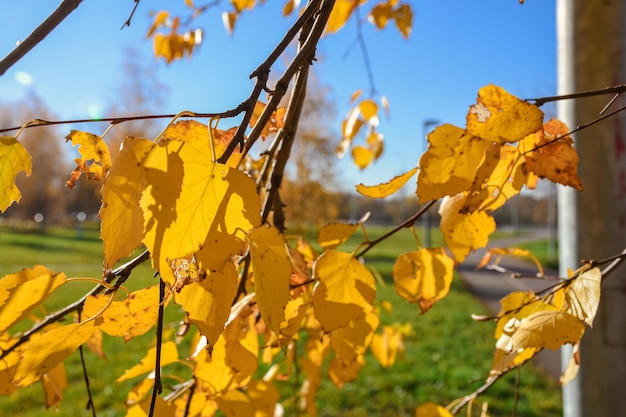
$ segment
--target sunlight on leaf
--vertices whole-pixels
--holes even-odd
[[[82,344],[87,340],[99,324],[99,320],[91,320],[83,323],[74,323],[54,328],[42,334],[19,348],[21,358],[16,367],[13,377],[13,382],[21,386],[27,386],[39,380],[44,375],[51,371],[76,350]]]
[[[330,333],[331,345],[337,357],[345,364],[349,364],[356,360],[360,356],[364,355],[380,322],[378,315],[372,312],[365,312],[356,319],[352,320],[345,326],[337,328]]]
[[[393,274],[396,292],[403,298],[412,303],[418,303],[423,314],[427,311],[438,301],[444,298],[448,293],[454,274],[454,260],[449,257],[443,248],[427,248],[402,254],[397,259],[393,268]]]
[[[591,327],[597,311],[600,301],[602,274],[600,269],[596,267],[579,274],[567,288],[565,292],[565,296],[564,311],[582,320]]]
[[[429,148],[422,156],[419,165],[421,170],[417,182],[417,193],[420,203],[446,196],[453,196],[468,189],[474,181],[476,176],[476,171],[484,159],[485,152],[490,143],[480,138],[467,135],[463,129],[449,124],[446,124],[438,127],[428,135]]]
[[[254,280],[257,304],[262,318],[265,323],[276,335],[280,334],[280,325],[285,317],[284,309],[290,298],[290,291],[289,287],[291,276],[291,264],[286,247],[285,237],[274,227],[262,226],[251,231],[248,236],[250,243],[250,255],[254,273]]]
[[[461,214],[460,211],[463,206],[465,198],[462,193],[454,197],[444,199],[441,204],[439,211],[441,218],[440,229],[443,234],[445,243],[453,254],[456,262],[459,263],[463,261],[468,254],[472,251],[487,246],[489,235],[495,231],[496,227],[495,221],[491,215],[485,212],[481,211],[465,214]]]
[[[315,316],[319,321],[325,331],[331,331],[339,327],[344,326],[350,321],[357,318],[372,305],[376,293],[375,280],[371,272],[356,259],[347,253],[330,250],[323,253],[317,260],[314,267],[315,278],[319,280],[315,287],[313,295],[313,305],[315,312]]]
[[[326,30],[327,33],[336,33],[345,25],[347,21],[351,16],[357,6],[358,7],[363,0],[337,0],[334,5],[334,6],[327,23]]]
[[[56,273],[43,266],[38,265],[28,269],[23,269],[22,271],[7,275],[0,279],[0,334],[27,316],[36,307],[45,301],[52,293],[57,288],[66,282],[68,277],[63,273]]]
[[[19,172],[23,172],[29,177],[32,172],[32,167],[31,156],[18,140],[13,137],[4,137],[0,136],[0,165],[3,169],[0,169],[0,187],[3,191],[0,195],[0,212],[4,212],[10,206],[15,202],[19,202],[21,198],[21,194],[15,183],[15,179]]]
[[[97,181],[102,181],[111,167],[111,157],[108,147],[101,137],[90,133],[80,131],[72,130],[68,136],[66,136],[66,141],[71,141],[73,146],[77,146],[81,157],[73,160],[78,164],[71,174],[71,178],[66,183],[69,188],[73,188],[76,182],[83,173],[87,179]]]
[[[513,96],[500,87],[491,85],[480,88],[478,93],[477,104],[471,106],[467,116],[467,130],[470,135],[480,137],[486,140],[501,143],[518,141],[540,129],[542,125],[543,113],[538,107],[521,100]]]
[[[583,187],[577,172],[577,167],[579,159],[576,150],[573,145],[573,139],[567,134],[569,130],[567,126],[556,119],[552,119],[543,125],[543,129],[528,136],[524,141],[520,142],[521,151],[525,154],[528,170],[541,178],[546,178],[553,182],[570,186],[578,190],[582,191]],[[559,136],[560,139],[538,149],[532,150],[553,140]]]
[[[362,184],[356,185],[356,191],[365,196],[372,198],[384,198],[400,190],[408,181],[411,178],[418,172],[419,168],[416,167],[411,170],[395,177],[388,182],[372,186],[367,186]]]
[[[157,320],[159,303],[159,289],[157,284],[153,286],[135,291],[129,295],[124,300],[111,302],[101,315],[102,321],[99,329],[111,336],[123,337],[126,342],[145,333],[155,325]],[[95,296],[88,296],[85,302],[83,313],[85,317],[93,317],[101,311],[109,302],[111,295],[99,294]]]
[[[318,236],[318,242],[323,249],[335,249],[339,246],[347,241],[356,231],[361,225],[361,223],[348,224],[342,223],[329,223],[319,229]]]
[[[144,171],[139,164],[152,145],[148,139],[128,137],[124,140],[119,154],[112,166],[102,188],[102,204],[99,214],[101,221],[100,236],[103,242],[104,260],[104,271],[110,270],[117,261],[123,257],[130,255],[134,249],[141,245],[143,237],[143,213],[139,205],[140,198],[144,188],[143,183]],[[121,229],[125,233],[120,233]]]

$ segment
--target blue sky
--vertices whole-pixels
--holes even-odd
[[[553,95],[556,89],[555,1],[528,0],[521,6],[517,0],[443,0],[439,1],[410,1],[414,12],[413,31],[409,40],[404,40],[392,25],[382,32],[367,23],[363,27],[378,93],[389,97],[391,118],[382,117],[380,131],[385,135],[386,151],[382,158],[362,173],[347,159],[340,163],[342,185],[347,189],[360,182],[371,184],[385,181],[416,165],[424,145],[422,122],[427,118],[463,126],[468,106],[474,103],[479,88],[490,83],[499,85],[522,98]],[[137,59],[152,60],[151,43],[144,37],[151,21],[148,12],[161,10],[184,11],[183,0],[141,0],[130,27],[120,30],[134,5],[132,0],[91,1],[86,0],[50,35],[0,78],[0,102],[7,103],[22,99],[32,88],[60,118],[88,117],[114,100],[121,74],[122,55],[129,45],[137,47]],[[248,75],[270,52],[294,19],[280,16],[283,1],[267,0],[265,5],[245,14],[238,22],[233,36],[227,36],[221,22],[222,6],[207,13],[196,21],[205,31],[204,42],[191,59],[168,64],[157,62],[159,79],[170,88],[168,100],[162,111],[173,114],[186,109],[199,112],[218,112],[234,107],[246,98],[253,84]],[[360,50],[352,46],[356,36],[356,23],[352,21],[337,35],[326,37],[319,46],[320,61],[314,66],[323,84],[331,88],[329,94],[338,111],[335,131],[349,108],[348,98],[357,89],[370,90]],[[4,56],[57,6],[58,2],[23,0],[3,4],[3,34],[0,38],[0,55]],[[32,85],[24,85],[23,74],[30,74]],[[369,1],[366,10],[378,2]]]

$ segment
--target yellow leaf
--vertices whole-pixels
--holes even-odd
[[[329,223],[319,229],[318,236],[318,242],[323,249],[335,249],[339,246],[347,241],[361,225],[361,223],[350,224],[334,223]]]
[[[566,125],[556,119],[552,119],[544,125],[542,130],[532,134],[520,143],[526,159],[528,170],[541,178],[546,178],[556,183],[567,185],[582,191],[583,187],[577,172],[577,166],[579,159],[571,137],[567,134],[569,130]],[[532,150],[541,145],[546,145],[536,150]],[[560,136],[558,141],[553,140]],[[555,141],[547,145],[544,144]]]
[[[279,401],[280,395],[277,388],[271,381],[259,380],[253,380],[249,383],[246,391],[249,399],[255,410],[255,417],[272,417],[275,415],[276,405]]]
[[[416,174],[419,168],[416,167],[411,170],[395,177],[388,182],[372,186],[367,186],[362,184],[356,185],[356,191],[365,196],[372,198],[384,198],[396,192],[402,188],[406,182]]]
[[[354,92],[353,93],[350,98],[349,102],[351,103],[355,101],[360,97],[363,92],[363,90],[361,89],[359,89]]]
[[[345,382],[349,382],[354,380],[358,377],[359,373],[365,362],[364,357],[360,356],[355,360],[348,364],[343,362],[338,358],[336,356],[330,363],[328,367],[328,374],[334,384],[340,388],[342,388]]]
[[[250,255],[254,273],[254,280],[257,304],[264,322],[276,335],[280,335],[280,325],[285,317],[284,309],[290,298],[291,263],[287,251],[285,238],[278,229],[266,225],[252,230],[248,236],[250,243]]]
[[[584,330],[584,322],[577,317],[567,313],[563,312],[548,310],[543,310],[532,314],[521,320],[520,326],[512,337],[512,352],[530,347],[540,349],[545,347],[555,350],[567,343],[573,344],[579,341],[583,334]]]
[[[71,141],[73,146],[77,146],[81,157],[74,160],[78,165],[72,172],[70,180],[67,181],[67,186],[72,189],[82,172],[90,180],[99,181],[103,180],[111,166],[111,159],[108,147],[101,137],[90,133],[80,131],[72,130],[68,136],[66,136],[66,141]]]
[[[382,155],[384,148],[384,137],[381,133],[377,132],[372,129],[368,135],[366,139],[368,148],[372,152],[374,160],[376,160]]]
[[[102,348],[103,336],[102,331],[97,328],[94,332],[85,343],[85,346],[98,356],[106,360],[107,358]]]
[[[574,379],[578,373],[580,366],[580,341],[573,345],[572,355],[568,363],[559,380],[561,386],[567,385],[570,381]]]
[[[219,407],[220,411],[222,411],[226,417],[255,417],[255,410],[248,397],[241,391],[234,390],[228,392],[223,395],[216,397],[216,401]]]
[[[537,275],[542,277],[544,273],[543,267],[537,257],[535,256],[528,250],[515,247],[509,248],[492,247],[488,249],[484,256],[476,267],[476,271],[489,264],[494,255],[498,257],[491,263],[498,265],[504,256],[512,256],[524,258],[529,258],[534,263],[538,270]]]
[[[169,17],[169,12],[165,11],[166,10],[161,10],[156,14],[152,24],[149,29],[146,36],[147,38],[151,37],[158,28],[166,24],[166,22]]]
[[[354,163],[362,170],[369,166],[374,160],[375,156],[373,152],[369,149],[363,146],[359,145],[352,148],[352,155]]]
[[[404,38],[408,39],[412,30],[413,14],[411,7],[408,3],[404,3],[394,10],[393,15],[394,20],[398,29],[401,33]]]
[[[450,124],[446,124],[438,127],[428,135],[429,148],[421,157],[419,165],[421,170],[417,182],[417,193],[420,203],[438,199],[446,195],[453,196],[468,189],[474,182],[477,170],[484,158],[485,152],[490,143],[482,139],[466,134],[464,130]]]
[[[125,371],[123,375],[116,380],[117,383],[137,377],[150,372],[154,371],[156,363],[156,347],[152,347],[148,351],[145,357],[141,361],[140,363]],[[161,349],[160,363],[161,367],[178,361],[178,353],[176,344],[172,341],[169,341],[162,344]]]
[[[300,4],[300,0],[288,0],[285,4],[282,11],[283,15],[284,16],[288,16],[292,14],[299,6]]]
[[[381,334],[374,334],[370,347],[371,352],[383,368],[391,367],[395,363],[398,353],[404,351],[403,336],[402,332],[392,326],[383,326]]]
[[[20,388],[15,384],[12,382],[12,376],[20,360],[20,356],[15,350],[5,355],[3,359],[0,362],[0,395],[8,395]],[[0,351],[3,352],[10,347],[16,344],[20,340],[16,338],[12,338],[7,332],[0,332]]]
[[[140,245],[143,238],[143,213],[138,205],[144,188],[143,183],[144,171],[141,167],[140,163],[152,144],[148,139],[127,137],[124,141],[120,152],[112,166],[102,188],[102,204],[99,214],[101,221],[100,237],[103,241],[104,261],[104,270],[110,270],[117,261],[123,257],[130,255],[134,249]],[[125,233],[120,233],[121,229]]]
[[[444,248],[428,248],[403,254],[398,257],[393,268],[393,274],[396,291],[400,296],[412,303],[418,303],[423,314],[427,311],[438,301],[447,295],[453,278],[454,262],[445,252]]]
[[[470,107],[467,117],[467,131],[471,135],[499,143],[510,142],[516,142],[540,129],[542,125],[543,114],[538,107],[513,96],[500,87],[492,85],[488,85],[479,90],[476,104]]]
[[[222,14],[222,21],[224,26],[226,30],[229,35],[232,35],[234,31],[235,25],[238,15],[238,13],[234,12],[230,12],[224,11]]]
[[[0,165],[2,168],[0,171],[0,189],[4,190],[0,196],[0,212],[4,212],[14,202],[19,202],[21,198],[21,194],[15,183],[15,179],[19,172],[24,172],[28,177],[32,172],[32,164],[30,155],[24,147],[13,137],[4,137],[0,136]]]
[[[391,3],[379,3],[371,10],[368,16],[368,20],[373,24],[379,29],[385,28],[387,24],[389,19],[393,16]]]
[[[359,317],[365,309],[369,309],[375,299],[375,280],[371,272],[356,259],[347,253],[330,250],[323,253],[317,260],[314,267],[314,276],[319,281],[314,288],[312,301],[316,317],[324,330],[328,332],[345,325],[350,321]]]
[[[504,332],[504,328],[511,319],[514,318],[520,320],[535,312],[546,309],[550,309],[555,310],[549,305],[539,301],[534,301],[536,298],[535,294],[531,291],[521,292],[523,291],[515,291],[517,292],[512,292],[501,299],[500,302],[501,308],[499,313],[494,336],[498,340]]]
[[[486,150],[484,161],[476,173],[476,179],[462,212],[472,212],[478,210],[488,210],[493,211],[505,204],[511,198],[520,193],[527,180],[525,160],[516,146],[495,144]]]
[[[345,364],[353,363],[358,357],[364,355],[371,342],[373,335],[379,324],[379,318],[374,312],[365,312],[356,319],[352,320],[345,326],[337,328],[330,333],[331,345],[337,357]]]
[[[284,126],[284,118],[286,110],[286,107],[278,107],[272,114],[270,118],[261,131],[260,135],[263,139],[271,134],[275,133]],[[255,127],[259,120],[266,107],[266,104],[260,101],[257,101],[252,115],[250,119],[249,126],[251,127]]]
[[[445,199],[442,203],[439,210],[441,217],[440,229],[444,236],[444,241],[454,256],[455,261],[460,264],[471,251],[487,246],[489,235],[495,231],[496,227],[495,221],[491,215],[486,212],[480,211],[465,214],[461,214],[460,211],[463,206],[465,197],[462,193],[457,196]]]
[[[198,282],[194,282],[183,286],[179,293],[175,294],[175,301],[182,306],[186,313],[189,321],[197,325],[201,334],[207,338],[209,347],[213,346],[222,332],[230,313],[232,302],[236,294],[238,276],[234,264],[228,261],[220,272],[215,271],[208,274]]]
[[[234,7],[237,12],[240,12],[246,9],[253,9],[255,5],[256,1],[257,0],[230,0]]]
[[[309,306],[308,303],[305,304],[303,297],[299,297],[289,300],[285,308],[285,320],[280,325],[280,336],[284,339],[290,339],[299,331],[306,314]]]
[[[67,278],[64,273],[56,273],[42,266],[35,266],[35,267],[23,270],[19,272],[7,275],[0,279],[0,334],[25,317],[37,306],[46,300],[55,289],[66,282]]]
[[[378,117],[378,105],[371,99],[365,99],[359,103],[358,107],[361,114],[366,122],[373,126],[377,126],[379,122]]]
[[[347,21],[351,16],[355,8],[359,6],[362,0],[337,0],[334,5],[334,6],[327,23],[326,30],[327,33],[336,33],[345,25]]]
[[[68,387],[66,372],[62,362],[53,369],[42,377],[42,382],[45,395],[45,402],[46,408],[54,407],[58,410],[62,400],[63,400],[63,391]]]
[[[196,136],[185,136],[175,140],[164,140],[148,152],[143,164],[147,169],[145,175],[147,186],[140,201],[144,216],[144,242],[151,252],[153,267],[159,271],[163,280],[172,286],[175,282],[169,261],[194,254],[199,258],[210,259],[211,265],[199,265],[204,270],[220,270],[223,264],[235,254],[242,254],[245,247],[245,232],[260,224],[260,203],[254,181],[244,173],[228,166],[212,162],[212,155],[209,144]],[[208,256],[199,255],[205,250]]]
[[[564,311],[582,320],[591,327],[599,305],[601,288],[602,275],[600,269],[596,267],[589,270],[584,271],[577,276],[566,289],[565,296]]]
[[[427,403],[417,407],[415,417],[453,417],[453,415],[445,408],[441,406],[434,403]]]
[[[111,336],[124,337],[125,342],[145,333],[155,325],[158,316],[159,298],[159,293],[158,284],[153,286],[133,292],[122,301],[114,301],[102,312],[101,317],[103,319],[100,329]],[[88,296],[85,302],[83,313],[85,317],[92,317],[99,313],[109,302],[111,295],[100,294],[95,296]]]
[[[15,369],[13,377],[13,382],[21,386],[26,386],[30,385],[38,380],[57,366],[64,360],[89,338],[97,326],[97,320],[92,320],[82,323],[74,323],[52,329],[24,345],[19,350],[21,357]]]

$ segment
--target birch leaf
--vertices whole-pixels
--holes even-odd
[[[21,201],[21,194],[15,183],[15,178],[20,172],[24,172],[29,177],[32,172],[32,167],[31,156],[23,146],[15,137],[6,137],[0,136],[0,165],[2,168],[0,171],[0,188],[3,192],[0,196],[0,212],[4,212],[10,206],[15,202]]]
[[[263,226],[253,230],[249,233],[250,245],[250,253],[254,274],[254,280],[257,304],[263,320],[276,335],[280,335],[280,325],[285,317],[285,308],[290,298],[291,263],[288,254],[284,237],[276,228]]]

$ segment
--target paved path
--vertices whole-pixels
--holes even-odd
[[[524,291],[531,290],[536,292],[554,284],[554,281],[547,280],[523,278],[517,279],[511,278],[509,274],[498,272],[484,268],[476,272],[475,268],[486,252],[486,249],[481,249],[470,255],[457,269],[473,294],[482,301],[485,306],[494,314],[498,313],[500,309],[499,300],[512,291]],[[532,360],[536,365],[544,370],[551,376],[558,379],[561,373],[561,364],[560,351],[554,351],[550,349],[544,349]],[[533,229],[521,236],[495,240],[487,247],[512,247],[521,243],[547,239],[548,235],[546,229]],[[505,257],[500,265],[508,269],[524,273],[533,274],[537,272],[536,268],[532,262],[513,257]],[[545,270],[546,275],[557,275],[556,271]]]

